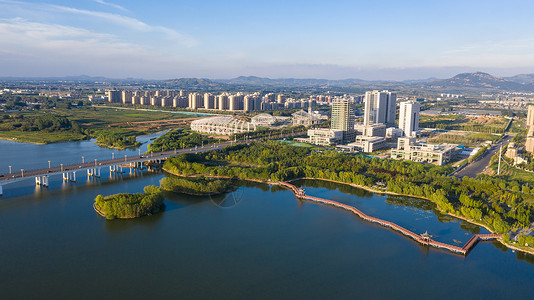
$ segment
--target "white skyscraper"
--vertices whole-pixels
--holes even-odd
[[[405,136],[410,137],[414,137],[419,129],[419,120],[420,104],[416,102],[412,101],[409,101],[400,103],[399,124],[399,128],[403,131]]]
[[[365,97],[364,125],[379,124],[386,124],[387,127],[395,127],[396,109],[396,93],[390,92],[386,90],[382,91],[375,90],[371,92],[366,92]]]

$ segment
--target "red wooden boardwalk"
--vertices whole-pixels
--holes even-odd
[[[465,255],[474,247],[479,240],[488,240],[500,238],[502,236],[498,234],[476,234],[462,247],[460,247],[432,240],[430,237],[417,234],[405,228],[394,223],[377,218],[369,216],[354,207],[334,201],[311,196],[306,195],[303,189],[300,189],[293,185],[285,182],[280,182],[278,184],[292,190],[295,195],[299,198],[322,204],[338,207],[349,211],[355,214],[362,219],[371,222],[379,224],[397,231],[413,239],[422,244],[444,249],[460,254]]]

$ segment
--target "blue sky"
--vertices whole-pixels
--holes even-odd
[[[189,77],[228,78],[244,75],[252,75],[279,78],[285,77],[338,79],[347,78],[394,80],[449,77],[461,72],[484,71],[503,76],[534,72],[534,41],[532,16],[534,1],[455,1],[340,1],[288,0],[252,1],[230,0],[224,1],[164,0],[142,1],[108,0],[48,1],[0,0],[0,76],[44,76],[87,75],[120,78],[131,77],[153,79]]]

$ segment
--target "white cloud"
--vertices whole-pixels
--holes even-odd
[[[114,77],[128,77],[157,78],[180,77],[176,73],[194,69],[194,62],[189,59],[185,62],[178,54],[168,55],[162,55],[156,48],[149,45],[141,45],[124,41],[119,37],[112,34],[101,33],[77,27],[29,21],[21,18],[0,19],[0,76],[56,76],[85,74],[92,75],[102,75]]]
[[[80,15],[101,20],[118,25],[129,30],[145,33],[158,34],[165,40],[178,43],[186,47],[192,47],[198,44],[195,38],[168,27],[148,24],[138,19],[120,14],[74,8],[66,6],[43,3],[34,3],[12,0],[0,0],[0,4],[5,4],[3,16],[14,16],[8,12],[12,11],[20,17],[25,17],[38,18],[39,15],[46,15],[50,18],[54,17],[61,20],[61,14]],[[121,7],[120,6],[101,0],[93,0],[104,5]]]
[[[28,21],[20,18],[12,19],[0,19],[0,35],[2,38],[0,41],[0,47],[4,53],[8,53],[19,56],[36,57],[45,57],[50,59],[56,56],[58,60],[71,59],[86,59],[101,57],[101,58],[119,55],[148,54],[149,51],[137,45],[121,41],[113,35],[94,32],[81,28],[55,24],[48,24]]]
[[[114,8],[125,12],[128,12],[129,10],[125,8],[124,7],[113,3],[107,2],[103,0],[93,0],[96,2],[100,4]]]
[[[108,22],[114,23],[133,30],[144,32],[158,32],[164,34],[167,39],[173,40],[181,43],[186,46],[190,47],[196,45],[196,40],[173,29],[161,26],[155,26],[147,24],[137,19],[130,17],[111,13],[95,11],[86,10],[63,6],[52,5],[50,6],[59,11],[75,14],[79,14],[102,19]]]

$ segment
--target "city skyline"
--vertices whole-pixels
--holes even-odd
[[[338,1],[326,3],[315,1],[272,1],[268,3],[249,3],[245,1],[204,2],[162,1],[148,4],[142,1],[106,1],[102,0],[70,1],[24,1],[0,0],[0,76],[67,76],[84,75],[123,78],[163,79],[184,77],[229,78],[249,75],[274,78],[307,78],[385,80],[421,79],[432,77],[445,78],[464,72],[481,71],[503,76],[534,72],[534,40],[530,36],[528,22],[534,3],[526,1],[481,1],[434,3],[416,1],[368,3],[364,1]]]

